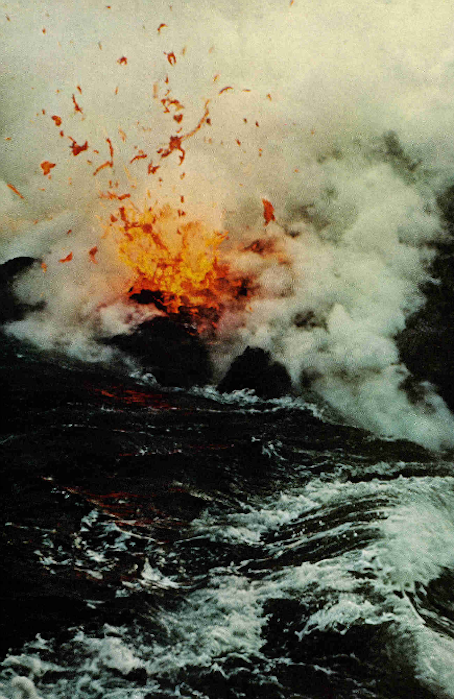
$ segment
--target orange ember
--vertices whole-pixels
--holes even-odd
[[[43,171],[43,175],[47,176],[51,172],[49,171],[57,165],[48,161],[43,161],[40,165]]]
[[[162,160],[167,157],[175,150],[180,152],[180,165],[183,163],[186,153],[182,146],[182,142],[190,138],[201,129],[204,123],[209,123],[209,100],[206,100],[204,113],[195,127],[189,132],[181,136],[170,136],[169,145],[168,149],[160,148],[157,152]],[[180,104],[177,100],[173,100],[172,103]],[[169,111],[166,107],[166,105],[164,105],[167,111]],[[162,102],[166,102],[163,99]],[[182,108],[181,104],[179,108]]]
[[[271,221],[275,221],[274,210],[274,208],[272,204],[266,199],[262,199],[262,201],[264,209],[264,213],[265,227]]]
[[[112,142],[110,138],[106,138],[106,142],[108,143],[110,155],[110,160],[107,160],[96,169],[93,174],[95,176],[102,170],[107,167],[109,167],[113,168],[114,163],[113,162],[114,152]]]
[[[199,221],[181,222],[181,211],[175,211],[168,204],[158,211],[150,207],[141,213],[128,201],[111,219],[111,226],[119,236],[119,255],[121,260],[132,269],[133,275],[128,284],[130,296],[139,295],[168,313],[190,316],[200,330],[215,326],[225,306],[238,298],[242,281],[230,278],[228,265],[219,260],[219,247],[227,235],[210,229]]]
[[[83,111],[79,104],[77,102],[74,93],[72,96],[72,99],[74,106],[75,111],[80,113],[83,114]]]
[[[69,137],[68,137],[71,141],[72,142],[70,148],[72,150],[72,154],[75,156],[79,155],[82,152],[87,150],[88,148],[88,143],[87,141],[82,145],[77,144],[75,140],[73,138]]]
[[[138,160],[147,158],[148,156],[140,149],[138,153],[130,160],[130,164]]]

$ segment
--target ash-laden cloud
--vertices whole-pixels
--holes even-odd
[[[441,0],[423,6],[407,0],[316,2],[304,0],[161,2],[52,1],[4,2],[1,17],[0,262],[25,254],[43,261],[21,276],[14,288],[19,300],[39,307],[7,328],[15,336],[86,359],[109,358],[111,351],[98,340],[133,327],[157,311],[128,301],[131,270],[119,260],[117,238],[108,227],[126,196],[139,209],[146,203],[184,209],[184,218],[230,234],[222,246],[222,258],[234,275],[254,280],[249,303],[225,310],[211,349],[218,378],[246,346],[264,348],[285,365],[297,390],[306,382],[354,423],[391,436],[406,437],[434,448],[453,444],[454,421],[445,404],[427,387],[425,400],[413,405],[401,387],[409,371],[401,363],[395,340],[410,315],[425,303],[419,288],[428,280],[433,243],[444,235],[436,198],[452,181],[454,112],[450,95],[454,66],[451,32],[454,8]],[[274,220],[264,221],[263,200],[273,204]]]

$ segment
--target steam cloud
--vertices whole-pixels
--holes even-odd
[[[318,0],[207,1],[113,0],[110,6],[94,0],[37,0],[4,3],[1,24],[0,86],[2,97],[0,151],[0,262],[23,254],[43,259],[47,272],[35,266],[15,284],[19,299],[46,305],[7,329],[16,336],[87,359],[109,358],[110,351],[96,342],[100,337],[127,331],[153,311],[132,306],[123,299],[128,270],[119,265],[115,241],[102,228],[116,204],[98,196],[118,181],[116,192],[132,192],[136,202],[149,190],[152,201],[177,205],[184,195],[186,216],[230,232],[225,254],[233,268],[257,278],[257,292],[245,313],[224,315],[212,355],[219,377],[246,346],[263,347],[285,364],[297,389],[306,376],[318,392],[350,420],[380,433],[409,438],[433,448],[454,443],[454,420],[443,401],[428,389],[425,404],[411,405],[400,385],[408,372],[400,362],[394,337],[404,328],[407,317],[425,302],[418,288],[427,278],[432,253],[428,244],[443,235],[435,196],[452,181],[454,113],[450,91],[454,70],[452,42],[453,6],[443,0],[417,4],[409,0]],[[183,144],[187,155],[181,164],[178,150],[159,158],[179,126],[160,101],[168,95],[184,105],[183,134],[197,126],[209,101],[210,121]],[[274,239],[280,255],[269,258],[237,251],[258,237]],[[276,219],[264,229],[262,197],[273,203]],[[108,137],[114,149],[114,163],[93,175],[95,169],[110,159]],[[160,169],[147,175],[150,157]],[[75,155],[70,143],[89,148]],[[96,246],[96,265],[88,254]],[[44,175],[46,162],[56,165]],[[59,263],[72,252],[72,262]]]

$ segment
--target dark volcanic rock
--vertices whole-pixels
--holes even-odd
[[[18,275],[31,267],[37,260],[30,257],[18,257],[9,260],[0,266],[0,323],[4,323],[10,321],[19,320],[22,318],[27,307],[17,301],[12,291],[12,284]]]
[[[422,289],[427,300],[423,308],[410,318],[406,328],[397,339],[401,358],[417,381],[428,381],[436,386],[439,394],[444,398],[450,409],[454,410],[454,359],[453,355],[454,339],[454,186],[440,198],[439,202],[450,237],[437,245],[437,255],[431,269],[431,274],[438,282],[426,284]],[[410,391],[410,397],[417,392],[417,387]]]
[[[145,368],[152,373],[162,385],[185,387],[209,383],[211,376],[211,368],[207,349],[198,336],[184,325],[164,317],[157,317],[143,323],[130,335],[118,335],[107,341],[133,357],[138,359]]]
[[[152,291],[147,289],[143,289],[138,293],[131,294],[130,298],[139,304],[144,305],[153,304],[157,309],[165,311],[166,309],[162,293],[158,291]]]
[[[235,360],[227,373],[218,386],[219,392],[230,392],[246,388],[254,390],[259,397],[266,398],[276,398],[291,393],[291,383],[290,378],[284,366],[278,362],[273,361],[269,353],[259,348],[247,348],[242,355]]]
[[[0,266],[0,284],[3,285],[11,281],[20,273],[31,267],[33,263],[37,261],[35,258],[27,257],[17,257],[7,261]]]

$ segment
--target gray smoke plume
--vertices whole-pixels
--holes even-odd
[[[120,202],[100,197],[107,192],[130,193],[137,204],[144,201],[147,191],[153,204],[179,206],[183,196],[187,218],[230,233],[223,254],[235,271],[255,278],[256,292],[246,310],[224,314],[212,353],[219,377],[246,346],[261,347],[285,364],[296,389],[305,381],[350,420],[377,432],[411,439],[434,448],[454,444],[454,420],[442,400],[429,390],[424,404],[412,405],[401,387],[408,372],[400,361],[395,339],[409,316],[425,302],[419,287],[429,278],[430,243],[444,236],[435,197],[452,180],[454,111],[450,92],[454,69],[452,34],[454,7],[441,0],[425,5],[408,0],[324,0],[208,1],[112,0],[111,6],[93,0],[21,0],[3,3],[1,26],[0,262],[23,254],[41,259],[46,269],[35,266],[15,284],[18,299],[34,304],[45,301],[44,308],[9,326],[9,332],[46,348],[58,348],[84,359],[110,358],[96,339],[129,330],[153,312],[128,305],[124,292],[130,270],[120,264],[114,236],[106,234],[106,224]],[[265,256],[243,250],[257,238],[272,239],[280,254]],[[262,199],[273,203],[275,219],[265,226]],[[177,149],[169,147],[180,126],[186,138]]]

